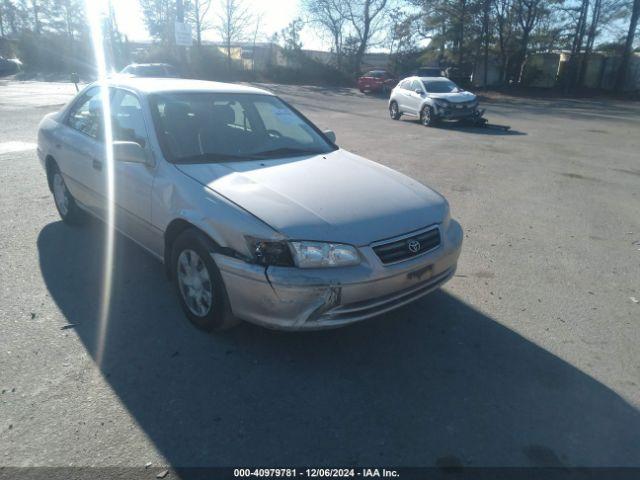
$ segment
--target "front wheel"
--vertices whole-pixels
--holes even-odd
[[[225,330],[241,322],[232,315],[226,291],[221,274],[211,256],[214,246],[210,239],[196,229],[189,229],[184,232],[175,240],[172,250],[172,268],[176,292],[183,310],[189,320],[197,327],[206,331]]]
[[[422,108],[420,115],[420,119],[421,123],[425,126],[430,127],[434,126],[437,122],[434,112],[432,107],[427,105]]]
[[[399,111],[398,104],[394,101],[392,101],[389,106],[389,112],[391,119],[395,120],[399,120],[401,116],[401,115]]]

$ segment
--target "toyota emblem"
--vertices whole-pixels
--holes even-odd
[[[412,253],[416,253],[421,249],[421,245],[419,241],[417,240],[410,240],[408,243],[408,248]]]

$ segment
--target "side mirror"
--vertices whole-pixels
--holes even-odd
[[[420,95],[424,94],[423,90],[418,88],[418,89],[415,90],[415,93],[419,95]]]
[[[322,133],[333,143],[335,143],[336,139],[336,135],[334,131],[330,130],[326,130]]]
[[[118,161],[134,163],[141,163],[146,164],[148,161],[147,154],[141,145],[135,142],[127,141],[115,141],[113,144],[113,149],[114,159]]]

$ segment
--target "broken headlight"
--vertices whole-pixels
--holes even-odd
[[[287,242],[281,241],[262,240],[253,238],[247,238],[250,252],[255,262],[261,265],[284,266],[294,266],[291,250]]]

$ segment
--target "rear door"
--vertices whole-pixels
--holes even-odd
[[[55,151],[54,155],[63,175],[65,182],[71,193],[80,203],[97,212],[101,202],[97,192],[103,189],[100,183],[100,177],[96,174],[103,168],[104,150],[104,138],[102,101],[99,87],[94,87],[83,94],[72,107],[66,119],[65,128],[60,129],[59,136],[54,145]]]
[[[409,111],[410,95],[409,97],[411,81],[410,79],[406,79],[399,83],[399,87],[396,91],[398,92],[397,102],[398,101],[400,111],[404,113],[413,113]]]

